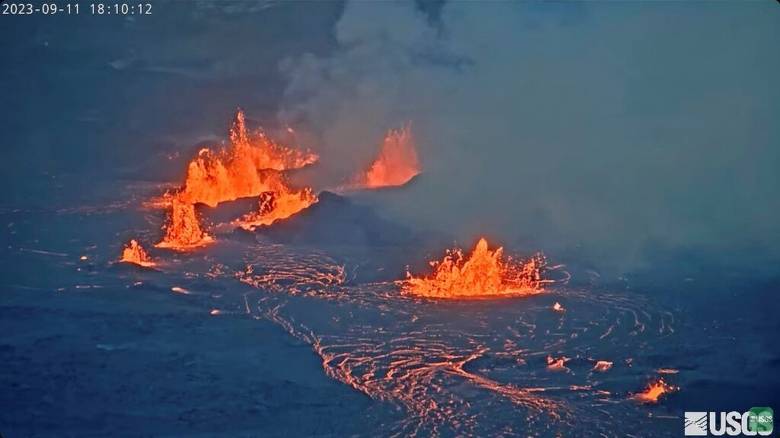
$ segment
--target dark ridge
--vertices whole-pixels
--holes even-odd
[[[372,208],[358,204],[343,196],[325,191],[319,194],[319,202],[292,217],[269,226],[258,227],[256,232],[276,242],[282,243],[342,245],[392,246],[407,245],[413,242],[415,238],[411,229],[380,217]]]
[[[406,190],[407,188],[417,184],[422,175],[421,173],[414,176],[408,181],[404,184],[399,186],[392,186],[361,189],[354,189],[349,193],[375,193],[390,192],[394,192],[402,190]]]

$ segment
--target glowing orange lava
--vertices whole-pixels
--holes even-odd
[[[543,284],[547,282],[541,278],[541,272],[545,262],[543,256],[536,256],[521,264],[503,256],[503,248],[499,248],[494,251],[489,250],[487,240],[481,238],[467,260],[460,249],[448,250],[442,261],[429,262],[435,271],[432,276],[422,278],[414,277],[407,271],[407,279],[401,283],[403,294],[435,298],[453,298],[458,299],[509,296],[523,296],[541,293]]]
[[[552,357],[548,355],[546,359],[547,365],[547,369],[550,371],[563,371],[568,372],[569,368],[564,365],[570,360],[570,358],[563,356],[557,359]]]
[[[169,218],[165,226],[165,235],[157,247],[186,250],[201,246],[214,240],[202,230],[194,206],[199,203],[214,207],[221,203],[247,197],[260,196],[260,209],[245,216],[233,223],[248,229],[261,225],[268,225],[277,220],[286,218],[318,201],[310,188],[296,190],[288,186],[282,171],[301,168],[317,161],[318,156],[309,152],[303,152],[277,144],[260,131],[248,132],[244,114],[239,108],[229,131],[230,146],[216,151],[208,148],[201,149],[196,157],[189,163],[186,178],[182,187],[148,203],[152,207],[165,207],[170,209]]]
[[[644,391],[634,394],[633,398],[638,401],[644,403],[657,403],[662,395],[673,392],[679,389],[678,387],[668,384],[662,379],[657,379],[659,380],[650,383]]]
[[[213,241],[211,237],[202,230],[193,204],[181,201],[178,197],[174,197],[171,201],[171,208],[167,222],[164,226],[165,234],[162,240],[155,247],[168,248],[181,251],[191,249],[205,245]]]
[[[123,249],[122,255],[120,259],[120,262],[130,263],[145,267],[152,267],[156,265],[140,244],[133,238]]]
[[[295,191],[284,186],[275,191],[264,192],[260,195],[257,210],[250,213],[235,221],[234,224],[248,230],[253,230],[257,227],[270,225],[278,220],[285,219],[293,215],[317,202],[318,198],[313,193],[310,187]]]
[[[614,363],[610,361],[600,360],[594,365],[592,371],[599,372],[605,372],[612,368],[613,364]]]
[[[317,161],[318,155],[308,152],[303,152],[280,145],[269,139],[262,131],[248,132],[246,127],[244,113],[239,109],[230,130],[230,147],[216,151],[206,148],[200,150],[197,157],[189,163],[185,183],[180,193],[176,194],[182,201],[194,204],[203,203],[213,207],[222,202],[235,200],[240,198],[257,196],[264,192],[273,190],[284,183],[278,171],[301,168]]]
[[[383,141],[379,154],[366,171],[361,173],[355,177],[352,185],[356,187],[374,188],[396,186],[402,186],[421,172],[420,164],[417,156],[416,145],[410,126],[406,125],[400,129],[388,131]]]

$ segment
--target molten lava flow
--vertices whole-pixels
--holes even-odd
[[[130,263],[145,267],[152,267],[156,265],[140,244],[133,238],[123,249],[122,255],[120,259],[120,262]]]
[[[611,369],[614,363],[610,361],[600,360],[598,361],[597,361],[592,370],[592,371],[599,372],[605,372]]]
[[[546,282],[540,277],[545,262],[543,256],[537,256],[524,263],[516,263],[511,258],[503,259],[503,248],[499,248],[494,251],[489,250],[486,239],[481,238],[466,261],[461,250],[456,249],[448,251],[443,260],[430,262],[434,272],[432,276],[418,279],[407,272],[407,279],[401,283],[403,293],[417,296],[437,298],[474,298],[500,296],[519,296],[535,294],[542,291],[542,285]]]
[[[274,190],[273,186],[279,184],[278,171],[301,168],[317,161],[318,156],[312,153],[299,151],[276,144],[261,131],[249,133],[246,128],[244,113],[239,109],[230,131],[230,148],[216,151],[207,148],[201,149],[198,156],[189,163],[185,183],[180,193],[176,194],[182,201],[194,204],[203,203],[213,207],[222,202],[235,200],[239,198],[257,196],[266,191]]]
[[[258,210],[252,212],[235,221],[235,224],[247,230],[254,230],[257,226],[270,225],[278,220],[285,219],[312,205],[318,201],[317,197],[313,193],[310,188],[306,188],[296,191],[290,189],[286,187],[282,187],[277,191],[264,192],[260,196]]]
[[[636,394],[632,397],[636,400],[643,403],[657,403],[662,395],[676,391],[678,388],[672,385],[667,384],[663,379],[658,379],[658,380],[650,383],[644,391]]]
[[[374,188],[394,186],[400,186],[406,183],[421,172],[416,150],[416,145],[409,125],[397,130],[390,130],[385,137],[379,154],[368,169],[355,177],[352,185],[356,187]]]
[[[186,250],[205,245],[213,241],[213,239],[201,229],[193,204],[181,201],[178,197],[173,197],[171,205],[171,211],[166,225],[164,226],[165,234],[162,240],[156,246],[162,248],[168,248],[178,250]]]

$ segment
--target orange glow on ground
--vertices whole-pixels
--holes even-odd
[[[657,403],[661,397],[665,394],[677,391],[680,388],[668,384],[662,379],[657,379],[659,380],[650,383],[644,391],[634,394],[633,398],[638,401],[644,403]]]
[[[489,250],[487,241],[481,237],[470,255],[466,258],[460,249],[448,250],[443,260],[429,262],[435,272],[429,277],[414,277],[411,273],[407,273],[407,279],[401,282],[403,294],[425,297],[462,299],[509,296],[525,296],[541,293],[545,282],[541,277],[541,271],[544,266],[544,258],[538,255],[525,262],[516,262],[510,258],[503,258],[503,247],[493,251]]]
[[[161,248],[167,248],[182,251],[188,250],[203,246],[214,241],[211,237],[202,230],[193,204],[184,202],[177,197],[172,199],[170,211],[167,222],[164,226],[165,234],[162,240],[154,246]]]
[[[144,267],[152,267],[156,265],[148,254],[138,242],[137,240],[133,239],[123,248],[121,259],[120,257],[120,262],[135,264]]]
[[[605,372],[612,368],[613,364],[613,362],[609,361],[599,360],[594,366],[592,370],[592,371],[601,372]]]
[[[406,183],[421,172],[421,167],[417,156],[416,145],[410,126],[406,125],[400,129],[388,131],[383,141],[379,154],[366,171],[359,174],[355,177],[352,185],[356,187],[373,188],[400,186]]]

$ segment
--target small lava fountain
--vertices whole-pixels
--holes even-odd
[[[204,232],[201,227],[193,204],[184,202],[177,197],[172,199],[170,212],[167,223],[164,226],[165,234],[162,240],[155,246],[161,248],[167,248],[181,251],[185,251],[205,245],[213,241],[213,238]]]
[[[668,384],[661,377],[659,379],[650,383],[644,391],[633,395],[633,399],[642,403],[657,403],[664,394],[675,392],[679,389],[678,387]]]
[[[131,239],[123,249],[119,262],[130,263],[144,267],[154,267],[156,264],[136,239]]]
[[[355,177],[351,186],[365,188],[374,188],[398,186],[404,185],[421,172],[421,167],[417,156],[416,145],[410,126],[406,125],[401,128],[388,131],[383,141],[379,154],[366,171],[362,172]]]
[[[489,250],[487,240],[481,238],[467,259],[460,249],[449,250],[441,261],[429,262],[435,272],[429,277],[415,277],[407,271],[407,279],[401,282],[402,293],[422,297],[459,299],[510,296],[525,296],[541,293],[546,282],[542,278],[541,273],[545,265],[544,259],[540,254],[524,262],[519,262],[503,257],[503,247],[493,251]]]

